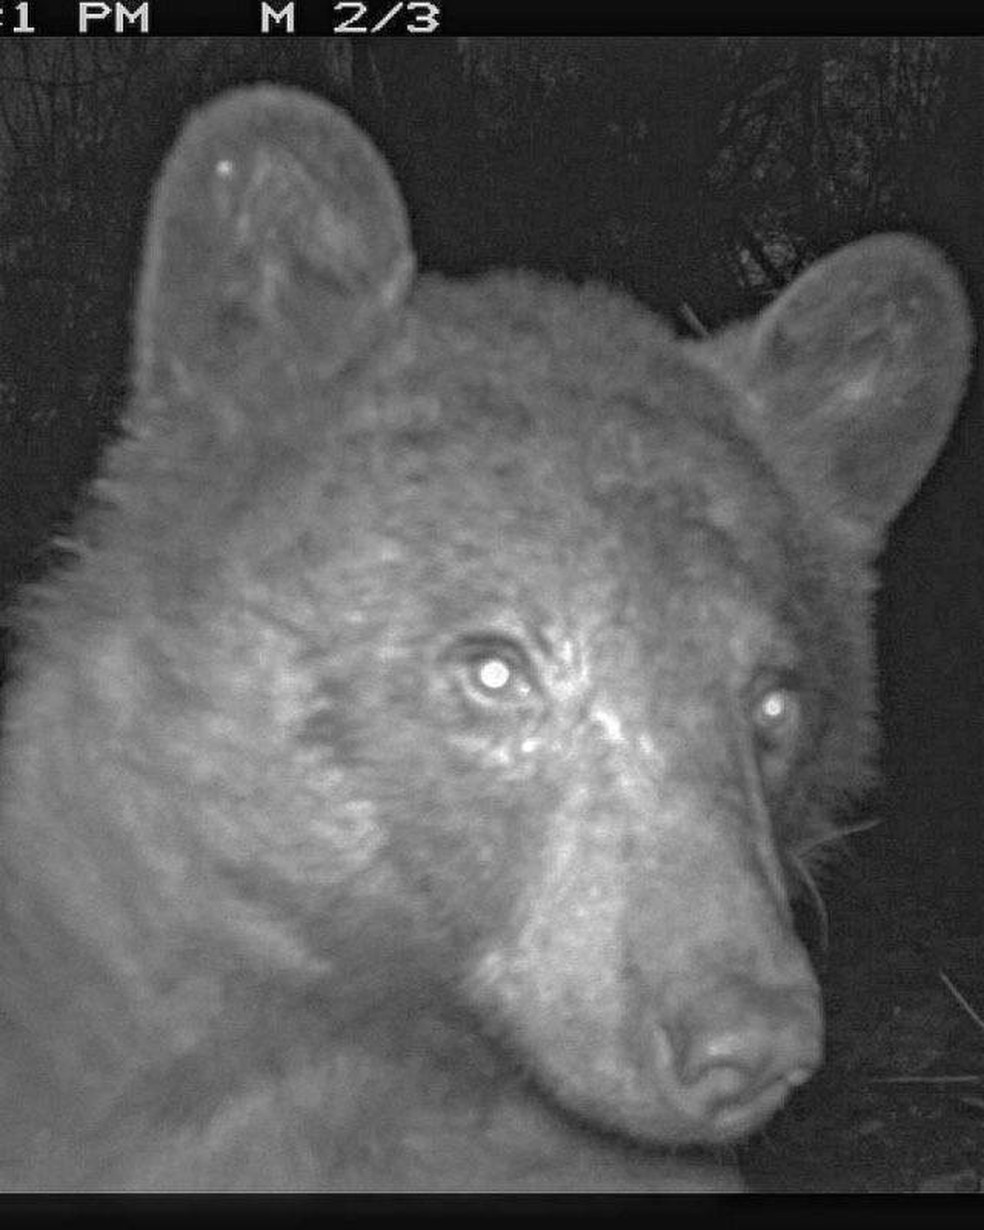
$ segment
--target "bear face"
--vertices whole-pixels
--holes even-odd
[[[881,535],[941,448],[958,402],[971,346],[963,293],[937,253],[908,236],[867,239],[813,266],[755,321],[701,343],[681,343],[627,297],[516,274],[457,284],[415,276],[404,207],[382,158],[343,114],[311,97],[263,87],[221,98],[188,124],[157,185],[137,310],[133,395],[125,425],[78,531],[78,559],[25,604],[19,676],[9,694],[2,765],[6,1185],[25,1188],[715,1188],[731,1181],[660,1154],[659,1149],[727,1144],[760,1125],[821,1062],[822,1018],[816,982],[790,921],[789,897],[846,802],[867,783],[873,733],[868,599]]]

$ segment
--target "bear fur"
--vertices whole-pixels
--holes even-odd
[[[156,188],[136,313],[133,388],[122,442],[112,449],[76,534],[74,560],[22,601],[20,653],[6,699],[0,777],[2,1087],[0,1181],[9,1190],[725,1190],[737,1183],[730,1171],[689,1158],[689,1146],[723,1147],[761,1125],[822,1060],[822,1017],[816,981],[791,924],[789,897],[869,776],[873,742],[871,567],[890,521],[918,487],[948,433],[967,370],[971,335],[962,289],[937,252],[910,236],[872,237],[816,263],[755,320],[700,343],[680,342],[627,296],[511,273],[460,284],[416,276],[403,202],[379,153],[343,113],[309,96],[264,86],[223,96],[188,122]]]

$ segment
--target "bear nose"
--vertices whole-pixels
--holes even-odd
[[[822,1016],[816,987],[803,985],[764,987],[746,979],[737,979],[680,1008],[669,1020],[650,1021],[646,1026],[653,1047],[652,1062],[656,1064],[666,1095],[683,1117],[701,1125],[707,1139],[722,1142],[737,1138],[765,1122],[784,1101],[792,1089],[806,1082],[822,1063]]]

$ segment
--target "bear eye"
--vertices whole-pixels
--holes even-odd
[[[784,757],[791,751],[797,740],[802,724],[802,706],[798,689],[788,684],[776,684],[763,689],[757,694],[752,708],[751,717],[755,739],[761,754]]]
[[[499,639],[470,642],[464,646],[459,666],[459,682],[469,698],[482,705],[521,706],[535,693],[534,671],[526,654],[517,644]]]

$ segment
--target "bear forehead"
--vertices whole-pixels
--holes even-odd
[[[469,285],[427,280],[388,345],[376,355],[371,376],[351,401],[345,432],[353,457],[369,456],[372,474],[355,464],[356,482],[369,478],[386,503],[399,502],[402,515],[453,520],[455,509],[483,515],[467,523],[514,528],[521,537],[560,533],[645,536],[651,550],[665,537],[678,538],[681,525],[703,526],[739,540],[749,557],[773,542],[789,518],[791,501],[756,448],[737,427],[739,393],[700,361],[697,350],[676,341],[633,302],[602,287],[576,290],[528,275],[497,275]]]
[[[548,625],[563,611],[576,622],[589,611],[646,612],[690,624],[699,608],[703,623],[734,625],[787,605],[804,552],[789,546],[800,532],[793,503],[759,453],[735,426],[735,399],[740,395],[626,300],[599,289],[588,295],[589,311],[570,288],[547,286],[521,275],[515,312],[500,298],[518,279],[500,275],[470,286],[429,285],[370,363],[371,373],[350,400],[340,486],[335,487],[354,535],[354,557],[370,542],[376,569],[396,568],[407,584],[464,620],[484,611],[539,609]],[[589,345],[606,356],[584,361]]]
[[[700,348],[676,341],[662,325],[628,297],[602,287],[575,288],[527,274],[493,274],[472,284],[425,278],[389,342],[378,351],[349,408],[344,434],[349,439],[370,436],[390,451],[400,477],[444,488],[457,467],[466,467],[470,486],[515,480],[510,496],[551,490],[559,477],[568,496],[634,487],[644,491],[674,491],[674,501],[705,508],[712,522],[728,526],[748,512],[743,502],[761,503],[775,483],[760,455],[737,426],[739,393],[700,358]]]

